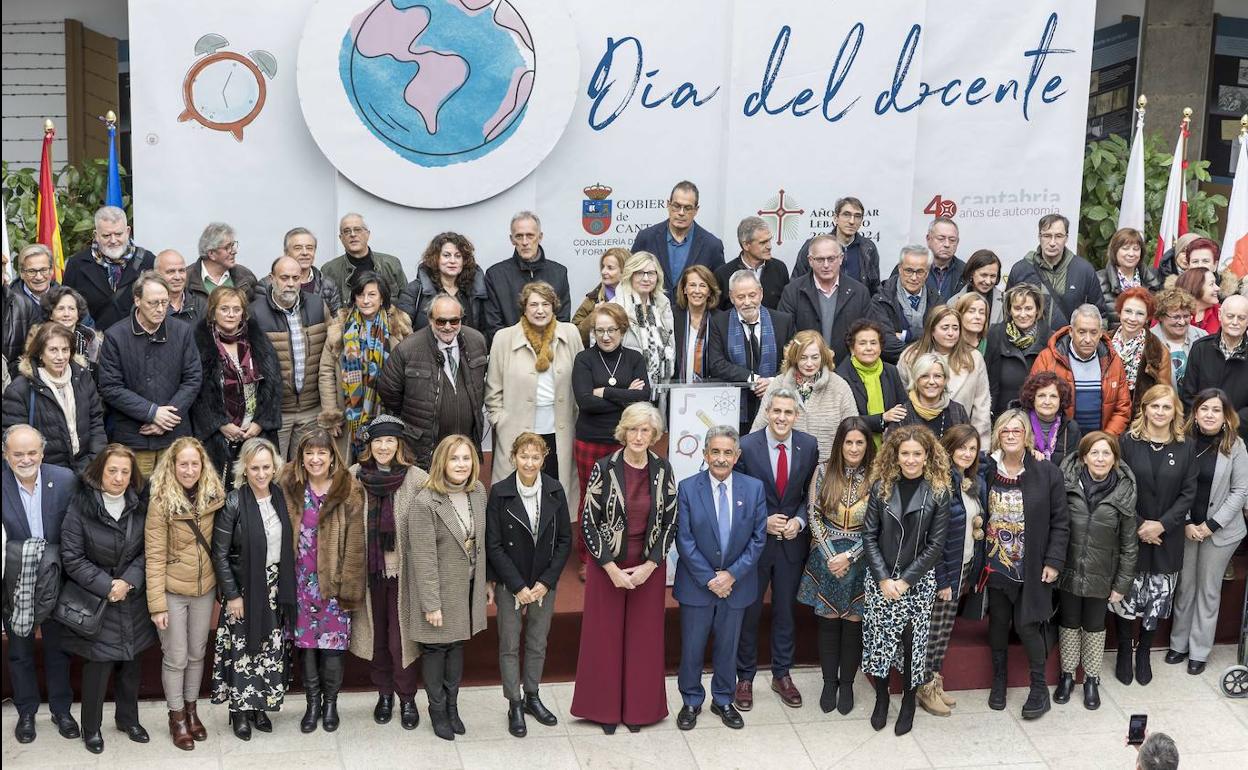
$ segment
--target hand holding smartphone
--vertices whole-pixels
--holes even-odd
[[[1145,741],[1147,722],[1148,718],[1146,714],[1134,714],[1130,716],[1127,740],[1127,744],[1133,746],[1139,746]]]

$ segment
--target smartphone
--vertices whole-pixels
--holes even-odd
[[[1127,740],[1128,745],[1138,746],[1144,742],[1148,718],[1146,714],[1134,714],[1130,716]]]

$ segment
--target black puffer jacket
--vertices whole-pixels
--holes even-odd
[[[1080,475],[1085,463],[1073,452],[1061,465],[1065,483],[1070,526],[1070,535],[1065,569],[1059,575],[1058,588],[1078,596],[1093,598],[1107,598],[1112,589],[1126,596],[1134,578],[1138,544],[1136,532],[1136,517],[1137,487],[1135,475],[1125,463],[1119,462],[1115,468],[1119,482],[1090,512],[1086,494],[1080,482]]]
[[[66,651],[92,661],[126,661],[135,659],[141,652],[157,642],[157,632],[149,617],[145,588],[145,506],[133,491],[126,491],[125,508],[119,520],[114,521],[105,508],[101,492],[83,485],[70,502],[61,533],[61,557],[65,576],[96,596],[107,597],[115,577],[134,587],[121,602],[106,602],[103,621],[99,632],[90,638],[80,636],[69,630],[65,632],[63,646]]]
[[[198,350],[203,381],[199,395],[191,406],[191,420],[195,435],[204,444],[206,452],[218,470],[229,474],[225,466],[231,456],[229,443],[219,429],[229,421],[225,411],[222,363],[206,319],[197,324],[194,331],[195,344]],[[257,384],[255,423],[261,427],[261,437],[276,443],[282,419],[282,376],[278,358],[273,345],[258,323],[249,323],[247,328],[252,360],[261,378]]]
[[[75,362],[70,363],[70,380],[74,396],[76,417],[75,428],[79,443],[78,453],[73,453],[65,414],[51,389],[33,370],[29,361],[23,358],[19,366],[19,376],[3,394],[3,426],[7,428],[16,424],[27,423],[37,429],[47,442],[43,462],[56,465],[81,473],[90,462],[107,444],[103,418],[103,407],[91,373]]]
[[[336,315],[343,305],[341,294],[337,284],[324,278],[322,273],[317,267],[313,266],[311,272],[310,288],[305,284],[301,290],[315,294],[320,297],[329,315]],[[272,285],[272,274],[260,278],[253,302],[270,294]]]
[[[416,277],[405,286],[395,303],[397,307],[407,313],[411,319],[414,330],[419,330],[428,325],[429,308],[434,297],[442,291],[440,283],[436,282],[427,269],[422,265],[416,270]],[[463,308],[463,325],[480,331],[485,324],[486,316],[486,306],[488,298],[484,269],[476,267],[474,273],[472,287],[468,292],[458,291],[457,296]]]
[[[486,273],[486,283],[488,299],[485,309],[486,316],[483,328],[479,329],[486,337],[487,344],[492,344],[493,337],[499,330],[515,325],[521,316],[519,305],[519,293],[526,284],[537,281],[544,281],[552,286],[560,301],[555,316],[558,321],[569,322],[572,310],[567,272],[565,265],[548,258],[543,248],[539,246],[539,254],[532,262],[525,262],[515,251],[510,258],[490,266]]]
[[[933,570],[942,556],[950,515],[950,498],[948,493],[937,494],[926,480],[922,480],[905,510],[901,510],[900,492],[895,482],[888,498],[883,497],[879,480],[872,485],[864,520],[863,540],[865,553],[871,574],[868,579],[879,581],[890,578],[900,578],[913,587],[929,571]]]
[[[442,437],[438,435],[438,409],[442,396],[440,371],[444,364],[431,327],[426,327],[409,335],[391,351],[382,370],[379,387],[382,404],[392,414],[399,415],[408,426],[408,434],[412,441],[416,465],[428,469],[434,448]],[[484,338],[480,332],[464,326],[458,336],[460,369],[466,383],[465,392],[451,397],[466,397],[473,416],[481,415],[484,396],[487,356]],[[472,436],[474,442],[480,439],[483,426],[478,422]]]

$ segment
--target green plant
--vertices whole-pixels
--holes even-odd
[[[94,159],[78,164],[68,164],[54,174],[58,217],[64,254],[66,258],[90,244],[94,227],[94,212],[103,205],[107,186],[107,160]],[[6,162],[0,165],[0,169],[10,241],[14,254],[37,238],[38,169],[29,167],[11,170]],[[130,195],[123,195],[123,204],[128,218],[133,219]]]
[[[1079,232],[1079,252],[1099,267],[1103,266],[1110,239],[1117,228],[1124,182],[1131,147],[1124,137],[1112,135],[1105,139],[1088,144],[1084,155],[1083,186]],[[1173,160],[1173,150],[1161,134],[1148,134],[1144,146],[1145,174],[1146,259],[1150,260],[1155,252],[1157,240],[1156,230],[1160,225],[1170,170]],[[1216,237],[1217,207],[1226,207],[1227,201],[1223,195],[1209,195],[1198,189],[1193,192],[1190,183],[1194,180],[1205,182],[1211,178],[1208,172],[1209,161],[1191,161],[1184,173],[1184,181],[1189,184],[1188,213],[1189,230],[1210,237]]]

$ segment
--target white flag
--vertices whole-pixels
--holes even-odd
[[[1222,269],[1232,268],[1242,279],[1248,270],[1248,265],[1231,264],[1241,240],[1248,238],[1248,136],[1241,134],[1238,141],[1238,158],[1235,168],[1234,180],[1227,212],[1225,236],[1221,252],[1223,256]]]
[[[1137,112],[1138,116],[1126,173],[1117,228],[1132,228],[1144,233],[1145,223],[1145,181],[1144,158],[1144,116],[1142,110]]]
[[[1154,267],[1158,267],[1165,251],[1173,246],[1179,235],[1186,231],[1186,191],[1183,177],[1184,153],[1187,130],[1184,124],[1180,129],[1170,170],[1162,218],[1159,228],[1159,235],[1154,263]]]

